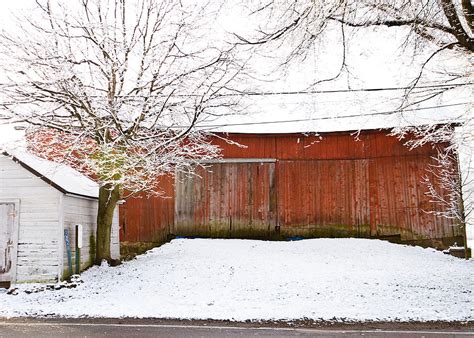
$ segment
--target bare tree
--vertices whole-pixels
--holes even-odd
[[[355,30],[366,29],[372,29],[377,26],[390,27],[407,27],[404,44],[413,44],[418,48],[422,48],[429,44],[433,51],[426,58],[425,62],[420,65],[420,74],[410,83],[414,87],[419,82],[427,65],[439,54],[447,50],[471,56],[474,51],[474,7],[471,0],[425,0],[421,1],[399,0],[365,0],[361,1],[347,0],[333,0],[329,1],[309,0],[288,2],[283,0],[253,1],[243,1],[249,6],[252,13],[261,23],[254,35],[248,36],[235,35],[241,43],[251,45],[261,45],[274,43],[288,47],[287,61],[293,58],[306,54],[311,46],[329,29],[334,29],[334,25],[338,26],[342,33],[341,46],[345,51],[346,44],[350,43],[345,35],[345,29]],[[465,69],[463,74],[450,74],[453,79],[467,75],[472,76],[472,69]],[[346,55],[343,51],[340,72],[344,70]]]
[[[443,151],[439,150],[437,156],[433,158],[434,163],[429,166],[423,182],[427,188],[427,196],[429,196],[433,204],[438,207],[431,210],[424,211],[438,216],[454,220],[457,225],[461,228],[466,238],[466,223],[473,211],[472,196],[473,192],[471,188],[474,181],[471,174],[467,173],[461,175],[458,164],[459,162],[457,149],[451,147]],[[464,241],[464,247],[466,258],[469,258],[467,241]],[[467,193],[467,197],[462,195]]]
[[[113,215],[117,202],[128,194],[143,191],[159,193],[159,177],[177,171],[186,171],[202,161],[219,155],[219,149],[208,143],[205,133],[195,127],[199,122],[219,114],[219,107],[228,107],[235,104],[221,95],[242,70],[233,58],[233,47],[215,39],[206,39],[208,20],[212,20],[214,9],[204,2],[172,0],[95,0],[65,1],[37,0],[35,8],[30,17],[23,18],[16,30],[0,33],[2,70],[6,78],[1,88],[4,109],[17,120],[27,121],[31,126],[28,139],[30,148],[41,156],[60,161],[65,161],[96,179],[100,185],[97,230],[96,263],[110,259],[110,234]]]

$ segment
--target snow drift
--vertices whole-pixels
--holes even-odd
[[[291,242],[273,242],[245,240],[178,239],[164,245],[118,267],[96,266],[82,274],[83,283],[74,288],[28,294],[23,291],[35,286],[22,284],[16,297],[0,291],[0,316],[137,317],[250,320],[295,319],[308,318],[316,320],[382,320],[387,321],[474,320],[473,298],[474,284],[473,274],[474,260],[461,260],[431,249],[398,245],[378,240],[352,239],[316,239]]]

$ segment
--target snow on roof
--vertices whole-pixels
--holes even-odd
[[[399,107],[403,105],[406,89],[419,74],[421,65],[432,52],[433,46],[427,44],[423,50],[415,50],[413,46],[404,46],[408,28],[398,27],[377,27],[372,29],[354,30],[347,28],[346,35],[349,43],[344,54],[346,71],[331,81],[323,81],[335,76],[340,71],[342,56],[340,27],[334,27],[326,32],[303,59],[296,59],[285,68],[280,67],[285,57],[285,49],[281,47],[253,54],[246,71],[251,77],[245,77],[236,89],[253,94],[238,98],[239,104],[236,108],[216,107],[197,124],[199,128],[213,132],[261,133],[333,132],[378,129],[387,129],[406,126],[427,125],[460,122],[464,112],[474,109],[472,79],[467,76],[454,82],[471,83],[448,91],[424,101],[429,96],[443,88],[437,87],[453,83],[447,74],[468,73],[466,69],[471,66],[466,58],[453,56],[453,51],[438,54],[424,70],[424,76],[418,83],[418,88],[412,91],[412,99],[422,102],[411,106],[400,114]],[[252,32],[251,22],[243,24],[241,19],[248,18],[248,13],[236,13],[234,6],[220,18],[221,29],[231,32],[237,29],[244,29],[240,34]],[[233,21],[241,24],[232,25]]]
[[[11,148],[16,148],[22,146],[24,146],[25,142],[24,136],[25,132],[23,128],[19,129],[15,128],[16,125],[10,124],[0,124],[0,153],[2,149],[5,150]]]
[[[254,82],[241,82],[239,90],[257,92],[241,99],[237,114],[220,110],[222,117],[209,119],[201,123],[202,128],[218,132],[262,133],[323,132],[381,129],[407,126],[459,122],[462,115],[474,106],[472,100],[473,93],[472,77],[465,76],[453,81],[449,74],[469,74],[466,70],[473,66],[471,61],[451,51],[438,54],[425,68],[416,88],[411,91],[409,102],[404,97],[413,81],[419,76],[420,68],[436,47],[427,43],[424,49],[419,50],[414,46],[405,46],[407,28],[381,27],[358,30],[347,29],[347,50],[342,54],[340,28],[330,26],[312,50],[308,50],[304,58],[296,58],[282,69],[281,64],[285,56],[285,49],[280,46],[271,46],[259,56],[254,55],[250,61]],[[446,92],[441,86],[454,83],[471,84],[460,86],[455,86]],[[344,56],[345,70],[337,77]],[[405,106],[410,106],[401,114],[398,109]]]
[[[24,136],[25,132],[23,128],[17,129],[11,124],[4,124],[0,126],[0,154],[7,154],[15,159],[27,169],[37,175],[62,192],[87,197],[98,198],[98,194],[99,188],[98,184],[79,172],[67,165],[46,160],[38,157],[26,151],[26,144]]]
[[[304,94],[264,96],[265,97],[253,96],[247,99],[248,106],[244,108],[244,113],[236,115],[223,115],[218,118],[212,118],[199,124],[200,128],[214,132],[245,133],[268,133],[329,132],[381,129],[389,129],[397,127],[451,123],[460,122],[462,114],[468,109],[472,109],[469,98],[463,95],[443,101],[436,105],[428,103],[411,108],[400,114],[397,110],[401,98],[384,96],[379,93],[362,95],[345,93],[326,96],[316,96],[310,97]]]
[[[17,161],[28,170],[30,171],[50,184],[60,191],[64,193],[93,198],[98,198],[99,187],[98,184],[79,172],[69,166],[40,158],[25,151],[17,150],[12,151],[7,151],[4,153],[10,156],[13,160]]]

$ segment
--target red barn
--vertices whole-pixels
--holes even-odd
[[[211,140],[222,148],[223,158],[198,169],[196,175],[181,175],[163,180],[162,187],[169,198],[138,198],[129,200],[120,208],[121,241],[126,245],[155,246],[171,236],[192,236],[238,238],[284,239],[294,237],[349,237],[382,238],[395,241],[440,247],[462,242],[461,231],[452,220],[436,216],[428,212],[442,207],[431,203],[422,179],[431,174],[426,170],[441,146],[430,144],[411,150],[395,137],[387,135],[387,130],[365,130],[356,137],[350,132],[329,132],[318,135],[298,133],[286,134],[221,134]],[[233,142],[226,142],[221,138],[226,138]],[[234,142],[244,146],[239,148]]]

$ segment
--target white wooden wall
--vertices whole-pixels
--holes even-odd
[[[59,205],[61,193],[33,174],[8,158],[0,155],[0,199],[20,199],[17,274],[17,282],[51,281],[57,279],[59,268],[59,260],[60,236],[62,232],[59,215]]]
[[[9,200],[16,199],[20,200],[19,211],[19,227],[17,266],[17,282],[39,282],[54,281],[62,277],[64,272],[68,272],[68,266],[63,225],[69,229],[73,267],[75,269],[75,224],[82,224],[84,229],[83,240],[84,245],[81,253],[82,269],[88,267],[91,262],[89,243],[91,234],[94,234],[95,242],[96,220],[98,204],[96,200],[65,195],[35,175],[7,157],[0,155],[0,200]],[[117,207],[112,230],[111,246],[112,258],[120,258],[118,220],[118,207]]]
[[[64,213],[63,215],[65,228],[69,229],[73,270],[75,269],[75,224],[82,224],[83,228],[83,246],[81,250],[81,270],[89,267],[93,262],[93,251],[90,245],[92,240],[95,249],[96,233],[96,221],[98,204],[96,200],[86,199],[73,196],[64,196],[63,207]],[[118,206],[117,208],[112,229],[111,248],[112,258],[119,258]],[[67,256],[66,245],[64,242],[63,247],[63,271],[67,274],[69,270]]]

